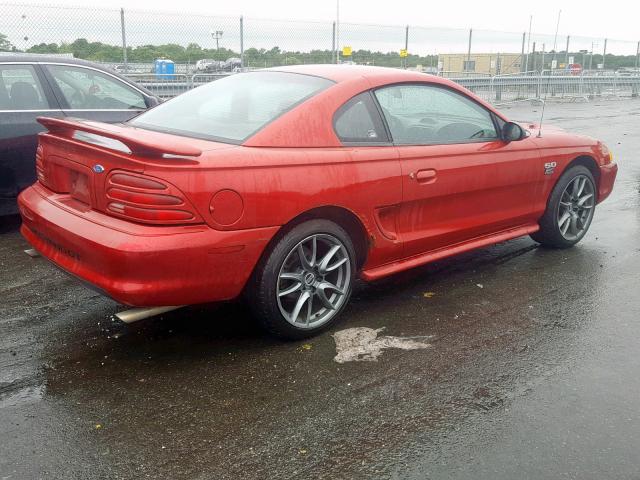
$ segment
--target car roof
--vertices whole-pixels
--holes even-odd
[[[10,53],[0,53],[0,64],[5,63],[52,63],[76,65],[90,67],[112,75],[142,91],[149,96],[158,98],[159,97],[141,85],[121,75],[117,72],[103,65],[84,60],[65,56],[40,54]]]
[[[95,68],[104,69],[102,65],[97,64],[84,60],[66,56],[39,54],[33,54],[17,53],[13,54],[9,53],[0,53],[0,62],[17,62],[40,63],[64,63],[91,66]]]
[[[353,65],[337,65],[307,65],[276,67],[257,71],[285,72],[295,74],[315,76],[333,81],[335,84],[312,96],[266,125],[243,143],[246,147],[317,147],[336,146],[340,144],[335,134],[332,120],[336,112],[348,101],[363,92],[389,85],[407,83],[437,84],[465,95],[503,120],[508,120],[492,106],[461,86],[448,79],[415,71],[384,67]],[[300,125],[309,125],[309,128],[300,128]],[[313,128],[313,135],[308,133]]]
[[[301,65],[281,67],[274,67],[265,70],[288,72],[311,75],[326,78],[337,83],[354,79],[360,77],[365,77],[371,79],[387,79],[392,75],[394,78],[394,82],[411,81],[423,81],[427,80],[439,83],[449,83],[439,81],[444,79],[420,72],[388,67],[357,65],[333,64],[317,64],[313,65]]]

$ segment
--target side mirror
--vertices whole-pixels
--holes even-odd
[[[512,122],[508,122],[504,124],[502,131],[502,139],[506,142],[517,141],[521,140],[527,136],[525,130],[521,126],[516,123]]]
[[[159,104],[160,102],[157,98],[149,96],[145,96],[145,102],[148,108],[151,108]]]

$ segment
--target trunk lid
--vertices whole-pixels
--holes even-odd
[[[60,119],[41,117],[37,120],[49,130],[39,135],[39,144],[36,155],[36,166],[38,181],[56,194],[56,200],[80,211],[93,209],[115,216],[145,223],[192,223],[197,220],[201,220],[182,192],[166,180],[145,176],[145,168],[150,165],[181,168],[198,166],[204,151],[233,147],[226,144],[184,137],[127,126],[76,119]],[[126,211],[146,214],[149,218],[143,220],[130,218]],[[159,218],[154,220],[157,212],[166,214],[162,218],[173,218],[167,222]],[[182,214],[188,211],[193,215]]]

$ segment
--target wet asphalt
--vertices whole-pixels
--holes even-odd
[[[613,195],[598,207],[589,234],[575,249],[561,251],[545,250],[526,237],[460,256],[369,285],[359,284],[340,324],[315,339],[287,344],[267,337],[255,325],[241,304],[190,307],[128,326],[113,317],[122,307],[77,283],[40,258],[31,259],[21,251],[29,246],[18,234],[19,219],[4,219],[0,232],[0,479],[142,479],[392,478],[397,479],[640,479],[640,132],[640,100],[548,104],[545,122],[602,139],[613,149],[621,169]],[[351,327],[385,328],[384,336],[431,336],[430,347],[417,350],[386,349],[377,361],[336,363],[333,333]],[[541,107],[524,104],[504,110],[514,120],[537,120]]]

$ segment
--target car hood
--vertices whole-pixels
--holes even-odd
[[[566,144],[566,146],[587,145],[594,145],[599,142],[595,139],[588,136],[569,132],[558,126],[545,123],[542,124],[542,128],[540,122],[517,121],[516,123],[529,132],[531,137],[542,140],[545,139],[553,139],[555,143],[560,142]]]

